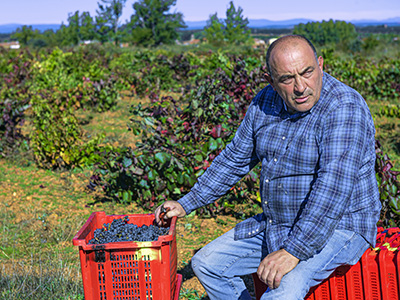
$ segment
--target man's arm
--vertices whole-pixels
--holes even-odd
[[[255,145],[253,129],[254,116],[258,107],[255,104],[256,97],[251,104],[232,141],[226,147],[213,161],[210,166],[198,180],[190,192],[183,197],[178,201],[182,206],[187,214],[196,209],[211,203],[227,193],[230,189],[233,186],[251,170],[259,161],[255,153]]]

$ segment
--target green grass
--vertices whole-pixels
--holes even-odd
[[[206,293],[198,294],[200,293],[196,290],[192,289],[181,289],[180,296],[181,297],[185,297],[185,299],[190,300],[200,300],[207,296],[204,294]]]
[[[75,279],[80,277],[80,271],[73,265],[69,264],[65,264],[62,253],[57,256],[54,253],[50,254],[41,252],[43,253],[33,253],[25,259],[12,260],[8,260],[7,263],[2,263],[0,267],[0,299],[15,300],[33,300],[54,299],[83,300],[84,298],[82,285],[80,281]]]

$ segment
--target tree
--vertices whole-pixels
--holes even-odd
[[[226,26],[225,31],[225,35],[228,43],[233,44],[237,44],[246,43],[250,38],[250,31],[247,27],[249,23],[248,19],[242,16],[243,9],[240,7],[236,10],[234,5],[231,0],[229,7],[226,12],[226,18],[225,22]]]
[[[210,17],[204,30],[206,39],[207,39],[208,43],[212,44],[216,46],[221,46],[224,42],[224,25],[223,21],[218,18],[217,13],[213,14],[215,15],[210,15]]]
[[[333,21],[332,19],[328,21],[316,22],[310,22],[306,24],[302,23],[294,27],[293,33],[302,35],[306,37],[316,45],[319,46],[336,45],[340,45],[348,47],[353,43],[357,37],[357,33],[354,25],[350,23],[346,23],[345,21]]]
[[[79,11],[76,11],[73,15],[71,12],[68,16],[68,25],[62,24],[60,28],[57,32],[56,37],[58,45],[66,46],[77,45],[85,40],[92,40],[96,39],[96,34],[94,21],[89,12],[83,12],[81,15]]]
[[[240,44],[248,42],[250,39],[250,30],[247,28],[248,22],[247,18],[244,18],[242,14],[244,10],[239,6],[237,10],[231,0],[229,7],[226,12],[226,19],[223,21],[217,18],[217,13],[210,15],[210,19],[207,21],[207,25],[204,31],[206,38],[209,43],[214,45],[219,46],[225,43],[234,44]]]
[[[83,12],[79,19],[80,25],[80,37],[81,41],[86,41],[93,40],[96,38],[95,25],[92,17],[91,17],[89,12]]]
[[[119,43],[120,37],[118,31],[119,24],[119,20],[122,15],[123,8],[127,0],[101,0],[102,3],[98,3],[99,8],[100,9],[96,11],[98,15],[96,18],[97,24],[98,22],[100,34],[104,34],[105,33],[109,34],[111,39],[114,40],[116,45]],[[103,27],[110,27],[108,29]]]
[[[183,20],[183,15],[180,13],[168,13],[171,7],[176,4],[176,0],[139,0],[132,5],[135,13],[131,18],[131,20],[127,27],[130,37],[130,41],[136,44],[147,45],[152,45],[169,44],[174,42],[179,36],[177,29],[184,28],[186,27]]]
[[[57,44],[56,33],[51,29],[47,29],[49,30],[45,30],[42,35],[43,39],[46,43],[46,46],[51,47],[57,46]]]
[[[29,41],[37,37],[40,33],[37,29],[35,30],[32,29],[32,26],[27,26],[25,25],[21,28],[17,28],[17,29],[11,36],[12,39],[16,39],[22,46],[24,46],[28,45]]]
[[[65,33],[64,40],[65,40],[67,45],[78,45],[80,41],[80,24],[79,11],[77,11],[73,14],[69,13],[68,20],[68,25]]]
[[[101,43],[105,43],[111,39],[110,36],[111,28],[106,24],[108,23],[106,19],[101,16],[96,16],[95,19],[95,25],[96,37]]]

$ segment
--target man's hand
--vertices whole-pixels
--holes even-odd
[[[269,288],[274,289],[279,287],[282,277],[296,267],[299,261],[300,260],[285,250],[281,249],[271,253],[264,258],[258,267],[257,274],[259,278],[262,282],[266,283]]]
[[[162,216],[164,220],[171,218],[175,216],[180,217],[182,217],[186,215],[186,213],[182,206],[176,201],[167,201],[163,203],[163,204],[156,208],[155,212],[155,216],[156,224],[161,225],[162,225],[162,220],[160,220],[160,215],[162,212],[162,208],[166,209],[170,209]]]

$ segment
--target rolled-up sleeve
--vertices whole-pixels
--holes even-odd
[[[211,203],[227,193],[230,189],[254,167],[259,161],[255,153],[255,141],[253,135],[253,123],[257,109],[256,104],[258,96],[254,98],[248,109],[246,114],[237,131],[232,141],[226,147],[213,161],[210,166],[198,180],[189,193],[180,199],[178,201],[185,210],[187,214],[198,208]]]

